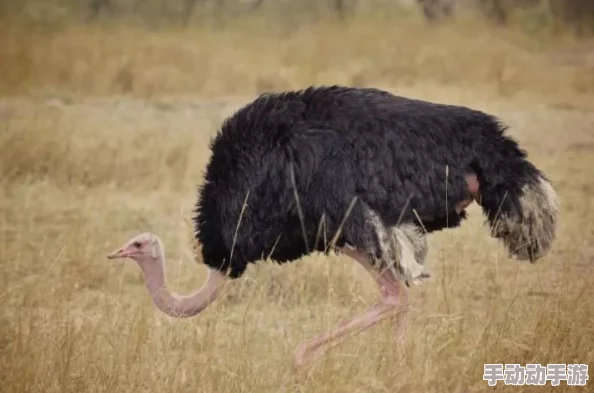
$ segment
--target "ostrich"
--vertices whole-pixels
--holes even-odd
[[[387,318],[393,318],[399,343],[405,338],[404,325],[410,285],[423,283],[432,276],[424,265],[427,249],[426,235],[437,230],[458,227],[466,217],[466,207],[475,201],[482,207],[492,236],[501,240],[513,257],[534,263],[548,252],[554,240],[559,204],[555,190],[544,174],[528,161],[526,153],[505,133],[506,127],[494,116],[464,107],[439,104],[396,96],[378,89],[337,86],[320,86],[297,91],[263,94],[228,118],[210,145],[212,152],[196,206],[194,220],[197,240],[202,246],[202,258],[209,270],[208,278],[201,288],[191,296],[179,296],[168,291],[164,276],[164,249],[159,236],[147,232],[137,235],[110,254],[108,258],[132,258],[140,266],[155,305],[166,314],[182,318],[197,315],[219,296],[226,283],[240,277],[249,265],[267,256],[279,263],[293,261],[314,251],[343,253],[364,267],[378,284],[380,295],[377,303],[339,327],[300,344],[295,353],[294,368],[300,369],[350,335],[366,330]],[[320,241],[323,232],[330,235],[331,243]]]

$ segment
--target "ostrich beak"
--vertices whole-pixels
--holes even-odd
[[[107,259],[112,259],[121,258],[125,256],[121,254],[123,250],[117,250],[107,255]]]
[[[125,249],[126,248],[120,248],[107,255],[107,259],[127,258],[128,257],[129,257],[131,253],[130,251]]]

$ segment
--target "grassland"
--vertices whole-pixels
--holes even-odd
[[[431,28],[410,20],[397,24],[380,18],[373,23],[314,23],[288,31],[249,24],[221,30],[202,28],[147,30],[139,27],[74,25],[50,32],[14,24],[2,24],[0,56],[0,391],[14,392],[278,392],[282,387],[295,392],[462,392],[490,391],[482,379],[483,363],[594,363],[594,207],[592,169],[594,162],[594,74],[588,62],[559,62],[550,54],[590,45],[563,38],[536,40],[512,31],[469,24]],[[264,262],[250,268],[225,297],[194,319],[174,320],[154,310],[135,264],[107,261],[104,255],[137,231],[151,230],[161,235],[166,243],[170,286],[185,294],[201,284],[205,274],[189,220],[204,167],[209,157],[208,141],[224,118],[259,92],[324,83],[380,86],[402,95],[475,107],[500,116],[527,151],[532,161],[549,175],[561,196],[562,206],[558,239],[552,253],[534,266],[508,259],[503,248],[487,234],[479,208],[471,206],[469,220],[461,228],[432,235],[428,263],[434,278],[423,287],[413,288],[406,356],[398,359],[389,322],[352,339],[315,364],[307,378],[294,386],[289,374],[293,350],[300,341],[337,324],[375,301],[378,291],[363,270],[346,257],[313,255],[283,267]],[[587,391],[562,387],[497,387],[512,392]]]

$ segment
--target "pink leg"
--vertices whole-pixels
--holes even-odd
[[[320,356],[329,349],[336,346],[351,336],[373,327],[385,318],[398,316],[407,309],[407,288],[387,271],[378,274],[374,271],[365,254],[345,248],[340,250],[354,259],[366,268],[373,276],[380,288],[381,297],[379,301],[357,317],[344,322],[337,328],[322,334],[300,345],[295,353],[294,367],[297,372],[315,358]],[[404,342],[404,318],[398,318],[396,325],[398,342]]]

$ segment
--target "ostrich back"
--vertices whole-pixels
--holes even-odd
[[[354,208],[344,223],[345,215],[355,196],[357,203],[376,212],[387,227],[406,222],[419,224],[419,218],[427,232],[458,225],[464,216],[456,214],[455,205],[469,197],[464,174],[475,171],[477,162],[490,155],[495,162],[504,160],[506,154],[518,154],[515,143],[503,135],[503,128],[493,116],[463,107],[432,103],[400,97],[372,88],[361,89],[334,86],[262,95],[227,119],[211,143],[212,153],[198,201],[195,221],[198,240],[202,243],[205,262],[224,270],[231,269],[231,276],[240,276],[248,263],[269,256],[278,261],[294,260],[314,249],[325,250],[323,239],[331,239],[342,223],[365,230],[363,220]],[[347,232],[338,237],[338,242],[356,243]],[[501,147],[511,143],[508,150]]]

